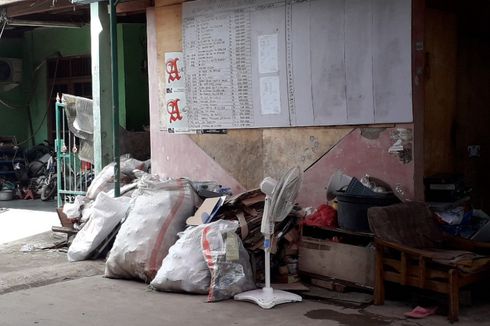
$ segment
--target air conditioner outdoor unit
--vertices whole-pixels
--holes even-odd
[[[0,58],[0,84],[4,85],[7,84],[17,84],[21,82],[22,76],[22,60],[15,58]]]

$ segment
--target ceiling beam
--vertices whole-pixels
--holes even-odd
[[[52,10],[66,9],[71,8],[75,8],[75,4],[72,4],[70,0],[37,0],[35,1],[26,1],[13,4],[7,6],[6,11],[7,17],[10,18],[18,17],[28,15],[48,12]]]
[[[116,10],[117,14],[128,14],[145,12],[147,8],[153,6],[153,4],[152,0],[138,0],[140,1],[135,1],[121,2],[117,5]]]

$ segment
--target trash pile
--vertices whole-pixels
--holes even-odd
[[[264,276],[263,235],[260,230],[263,215],[265,196],[259,189],[256,189],[233,197],[226,201],[218,214],[218,218],[229,220],[238,221],[240,226],[238,232],[246,249],[251,253],[251,258],[254,268],[255,278],[258,283],[264,283]],[[304,215],[304,211],[298,206],[295,206],[289,214],[283,221],[276,223],[274,237],[272,238],[271,253],[274,255],[271,264],[273,281],[280,283],[293,283],[299,280],[297,272],[298,254],[298,246],[300,234],[299,224]]]
[[[78,231],[68,250],[68,260],[76,261],[107,256],[105,272],[105,277],[137,280],[145,282],[153,289],[161,291],[207,294],[209,302],[228,299],[239,293],[255,289],[257,284],[264,282],[263,235],[261,231],[261,223],[264,210],[265,195],[258,189],[230,197],[229,190],[211,182],[193,182],[187,179],[163,179],[149,173],[149,163],[125,157],[121,161],[121,196],[114,199],[113,186],[114,163],[109,164],[95,177],[85,196],[77,196],[73,202],[64,204],[63,211]],[[299,280],[297,273],[299,232],[299,222],[304,214],[299,207],[294,207],[291,213],[281,222],[276,223],[272,244],[272,274],[276,282],[291,283]]]

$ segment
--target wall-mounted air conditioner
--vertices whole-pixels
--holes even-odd
[[[0,84],[17,84],[21,82],[22,76],[22,60],[15,58],[0,58]]]
[[[0,91],[5,92],[15,88],[20,85],[22,77],[22,60],[15,58],[0,58]]]

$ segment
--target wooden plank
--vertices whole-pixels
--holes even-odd
[[[155,7],[160,7],[173,5],[180,4],[186,1],[184,0],[155,0]]]
[[[310,281],[314,279],[319,280],[323,280],[326,282],[331,282],[332,286],[332,290],[336,290],[336,287],[342,286],[345,288],[352,288],[359,289],[368,290],[372,291],[375,287],[352,282],[340,279],[335,279],[327,276],[301,271],[299,271],[299,275],[308,279],[309,277]],[[327,286],[321,286],[319,287],[324,287],[328,289],[330,289],[326,283],[322,284]]]
[[[458,35],[456,14],[432,9],[426,9],[426,18],[425,49],[426,53],[425,80],[424,140],[424,175],[426,176],[443,171],[450,172],[454,171],[456,159],[456,148],[452,141],[454,131],[453,126],[456,116],[456,91],[458,77],[457,72],[457,43]]]
[[[75,4],[72,4],[70,0],[59,0],[55,1],[24,1],[17,4],[12,4],[7,7],[7,17],[11,18],[28,15],[44,13],[56,10],[57,12],[61,9],[76,8]]]
[[[52,226],[52,231],[54,232],[61,233],[65,233],[69,235],[72,235],[77,234],[78,231],[72,228],[66,227]]]
[[[345,5],[345,58],[346,80],[347,112],[347,121],[349,124],[374,122],[372,59],[372,34],[371,30],[372,26],[372,14],[371,1],[361,0],[346,0]]]
[[[329,1],[312,1],[310,4],[310,14],[311,20],[310,24],[311,64],[311,76],[314,118],[315,124],[345,124],[347,120],[346,93],[346,78],[344,52],[344,0],[333,0]]]
[[[459,294],[460,290],[459,279],[459,273],[456,269],[449,270],[449,318],[450,322],[458,321],[459,313]]]
[[[401,255],[401,261],[400,266],[401,264],[400,279],[400,284],[402,285],[406,285],[407,279],[407,256],[405,252],[402,252]]]
[[[60,221],[61,226],[64,227],[73,228],[73,224],[72,220],[69,219],[65,213],[64,213],[62,208],[56,208],[56,211],[58,215],[58,217]]]
[[[447,282],[442,282],[431,280],[426,282],[425,290],[426,289],[446,294],[449,293],[449,286]],[[400,274],[392,272],[386,271],[384,273],[384,279],[391,282],[398,283],[401,281]],[[411,286],[418,287],[419,281],[417,277],[408,276],[407,279],[407,285]]]
[[[424,288],[425,284],[426,276],[427,278],[426,260],[423,256],[419,257],[419,262],[418,267],[420,283],[419,282],[419,287]]]
[[[431,269],[426,267],[425,275],[426,275],[425,279],[446,279],[449,277],[448,276],[447,272]],[[401,269],[401,265],[400,260],[392,259],[388,258],[384,258],[383,261],[384,265],[391,267],[394,270],[399,273],[400,273]],[[416,277],[416,276],[420,275],[419,269],[419,265],[415,265],[413,266],[408,266],[407,271],[407,275]]]
[[[310,281],[311,284],[316,286],[324,288],[329,290],[333,290],[334,288],[334,281],[330,280],[330,281],[319,279],[312,278]]]
[[[289,291],[295,291],[299,292],[308,291],[311,289],[309,287],[300,282],[297,282],[293,283],[275,283],[271,284],[271,287],[278,290]]]
[[[302,243],[299,248],[299,262],[298,269],[303,272],[320,275],[372,287],[374,284],[374,268],[375,258],[374,250],[365,247],[361,247],[345,244],[308,238],[303,237]]]
[[[137,0],[139,1],[134,1],[122,2],[117,5],[116,10],[117,14],[124,14],[141,13],[145,12],[146,8],[151,7],[152,5],[152,1],[150,0]]]
[[[424,104],[425,100],[424,82],[424,27],[424,23],[426,0],[412,0],[412,94],[414,142],[413,143],[414,171],[414,200],[419,201],[424,201],[424,186],[423,181],[424,171],[424,147],[423,143],[424,137],[424,114],[425,108]]]
[[[403,0],[373,0],[373,26],[372,30],[373,40],[373,71],[375,114],[375,123],[396,122],[412,122],[411,75],[411,1]]]
[[[374,304],[379,305],[384,304],[385,290],[384,281],[385,279],[384,274],[384,263],[383,265],[384,257],[384,248],[381,244],[376,244],[375,268],[375,279],[374,300]]]

